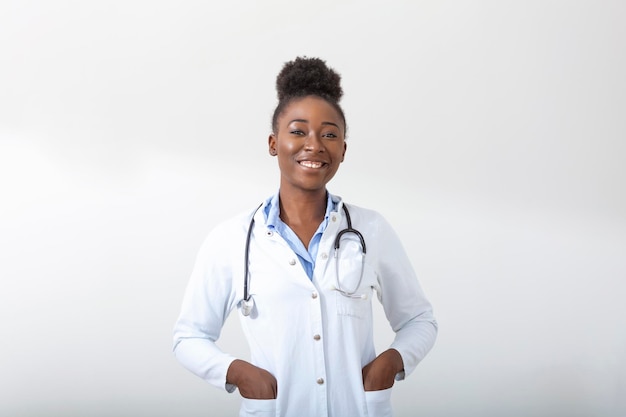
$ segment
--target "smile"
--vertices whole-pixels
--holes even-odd
[[[298,163],[303,166],[309,168],[318,169],[325,165],[326,164],[322,162],[308,161],[299,161]]]

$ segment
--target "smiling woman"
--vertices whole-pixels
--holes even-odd
[[[298,200],[312,197],[317,199],[321,196],[325,201],[326,184],[332,179],[344,158],[346,147],[343,123],[337,111],[326,100],[313,96],[309,96],[293,102],[286,108],[278,119],[275,130],[269,137],[270,154],[277,156],[281,174],[281,180],[280,185],[281,195],[292,196]],[[317,216],[319,222],[323,217],[325,210],[325,204],[317,206],[320,211]],[[300,237],[303,242],[308,242],[312,235],[307,238]]]
[[[185,295],[181,313],[174,332],[174,353],[183,365],[208,382],[231,393],[237,388],[243,398],[240,416],[391,416],[391,389],[395,382],[410,374],[433,346],[438,331],[430,304],[424,296],[404,249],[389,224],[376,212],[344,203],[340,197],[330,194],[326,187],[338,170],[346,154],[346,120],[339,102],[343,94],[339,75],[318,58],[298,58],[286,64],[277,79],[278,103],[272,121],[272,132],[268,138],[269,154],[277,157],[281,175],[278,193],[264,201],[254,213],[242,215],[221,224],[208,237],[201,249]],[[251,351],[251,361],[244,361],[220,350],[215,343],[229,313],[237,308],[241,312],[240,320]],[[381,303],[396,338],[388,349],[378,354],[374,349],[372,300],[374,292]]]

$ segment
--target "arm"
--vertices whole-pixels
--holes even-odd
[[[379,274],[379,281],[376,289],[388,320],[396,335],[391,347],[380,355],[363,369],[364,383],[366,390],[374,390],[390,388],[395,380],[400,380],[412,372],[433,346],[437,333],[437,324],[433,316],[432,309],[421,288],[408,258],[397,236],[389,224],[381,216],[375,240],[376,260],[376,268]]]
[[[231,392],[235,389],[234,385],[227,383],[226,377],[228,369],[235,358],[219,349],[215,343],[219,338],[223,324],[231,310],[236,307],[236,292],[233,286],[233,274],[227,247],[228,237],[222,239],[221,236],[228,236],[228,231],[221,231],[219,227],[209,235],[200,250],[192,274],[186,289],[180,315],[174,327],[174,354],[181,364],[193,373],[213,385]]]

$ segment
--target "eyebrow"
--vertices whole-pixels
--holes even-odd
[[[309,123],[309,121],[305,119],[294,119],[289,122],[289,124],[296,122]],[[327,121],[325,121],[321,123],[323,124],[321,125],[328,125],[335,126],[338,130],[339,128],[339,127],[336,123]]]

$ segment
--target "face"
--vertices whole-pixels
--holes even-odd
[[[271,134],[269,138],[269,151],[271,155],[277,155],[281,175],[281,191],[295,190],[302,191],[325,191],[326,184],[332,179],[344,157],[346,149],[344,123],[339,114],[332,105],[320,98],[313,96],[309,96],[304,98],[292,101],[284,110],[277,120],[277,131]]]

